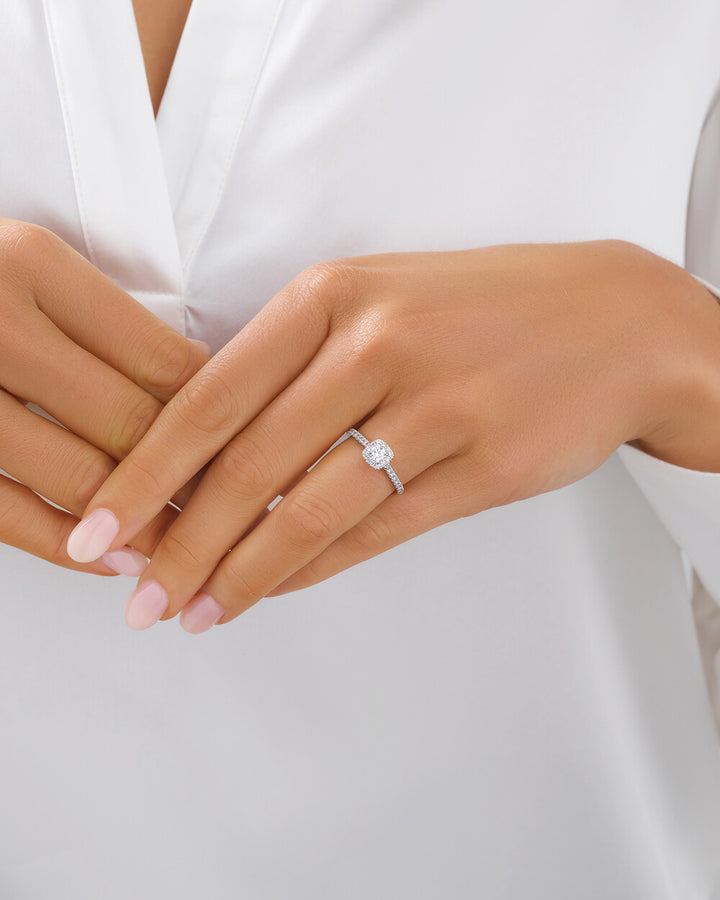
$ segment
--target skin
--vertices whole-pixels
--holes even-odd
[[[157,115],[180,39],[191,4],[191,0],[133,0],[134,9],[154,114]]]
[[[175,490],[215,456],[201,483],[157,547],[139,583],[158,582],[170,596],[163,620],[199,603],[198,593],[211,595],[224,611],[219,625],[230,621],[262,598],[308,586],[443,523],[570,484],[596,469],[623,442],[635,440],[648,452],[689,468],[716,471],[720,454],[720,316],[715,298],[683,269],[629,242],[596,241],[579,243],[505,245],[455,252],[393,253],[333,260],[302,271],[166,405],[144,437],[105,482],[86,510],[111,509],[121,524],[114,547],[127,543],[161,511]],[[364,464],[356,441],[344,441],[307,473],[307,469],[353,424],[370,440],[383,437],[395,451],[394,468],[406,491],[398,496],[386,475]],[[280,492],[284,499],[267,514],[266,507]]]
[[[0,218],[0,393],[0,466],[11,478],[0,476],[0,541],[64,567],[104,575],[117,574],[101,561],[82,565],[71,559],[66,552],[67,539],[93,494],[154,420],[163,405],[207,360],[207,354],[157,319],[52,233],[38,226]],[[157,113],[191,0],[136,0],[135,8],[153,108]],[[149,555],[177,512],[169,505],[138,536],[133,545]],[[40,416],[25,406],[30,400],[51,414],[63,427]],[[197,479],[178,492],[175,501],[182,506]]]
[[[164,620],[192,607],[198,589],[209,592],[222,604],[224,624],[263,597],[308,586],[444,522],[568,484],[595,469],[619,444],[633,439],[646,451],[689,468],[717,471],[720,458],[720,317],[714,297],[680,268],[634,245],[615,241],[544,245],[512,245],[446,253],[387,254],[323,262],[297,275],[212,362],[143,309],[48,231],[0,220],[0,293],[5,330],[0,341],[0,404],[4,425],[0,454],[3,468],[23,484],[0,480],[0,539],[62,565],[108,575],[102,563],[75,564],[65,554],[64,541],[81,509],[111,508],[121,521],[114,549],[128,541],[154,557],[140,584],[157,579],[171,596]],[[187,0],[134,0],[153,109],[157,112],[190,4]],[[407,491],[398,497],[386,476],[363,464],[355,441],[345,441],[308,473],[307,469],[350,425],[387,440],[397,453],[393,464]],[[65,430],[32,414],[17,397],[33,399],[61,421]],[[280,492],[284,500],[268,515],[266,505]],[[186,507],[180,516],[166,504],[170,497]],[[33,490],[72,513],[46,505]],[[199,487],[198,473],[216,456]]]
[[[165,403],[208,359],[204,351],[155,317],[64,242],[45,228],[0,218],[0,413],[0,465],[14,480],[0,475],[0,540],[64,567],[107,575],[116,573],[102,563],[78,564],[66,554],[66,541],[92,495],[144,434]],[[135,546],[148,555],[177,513],[168,506],[139,534]],[[25,403],[32,402],[54,416],[60,426],[28,409]],[[194,481],[179,492],[176,498],[181,505],[192,491]],[[62,508],[50,506],[42,497]]]

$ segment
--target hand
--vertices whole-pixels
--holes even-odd
[[[170,401],[144,437],[97,492],[85,513],[102,518],[110,509],[120,523],[111,547],[131,542],[181,484],[219,452],[187,506],[165,534],[126,609],[127,624],[140,628],[183,612],[180,623],[191,632],[228,622],[261,598],[311,585],[445,522],[567,485],[596,469],[622,442],[637,438],[657,450],[701,463],[709,440],[720,463],[720,428],[702,422],[720,420],[720,316],[713,296],[683,269],[637,246],[616,240],[568,244],[507,245],[457,252],[397,253],[342,259],[311,267],[292,281]],[[309,467],[353,424],[370,440],[382,437],[396,453],[392,465],[407,490],[398,495],[386,474],[365,464],[356,440],[343,441],[307,473]],[[268,513],[267,506],[280,492],[284,498]]]
[[[0,475],[0,541],[62,566],[105,575],[140,573],[147,560],[138,552],[124,549],[104,562],[78,564],[66,554],[67,539],[91,497],[154,421],[164,404],[207,360],[207,353],[155,317],[54,234],[42,227],[0,218],[0,431],[0,466],[13,479]],[[170,507],[162,508],[133,543],[149,555],[177,513]],[[27,408],[30,401],[56,419],[59,425]],[[43,496],[62,509],[44,502]]]

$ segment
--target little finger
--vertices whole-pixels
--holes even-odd
[[[206,610],[223,608],[220,624],[225,624],[247,609],[320,554],[344,533],[355,526],[383,502],[401,511],[408,491],[412,491],[415,477],[450,452],[447,435],[431,446],[416,438],[429,432],[415,421],[398,422],[395,413],[388,407],[360,426],[362,434],[371,442],[383,435],[396,453],[391,462],[395,473],[405,487],[405,492],[399,495],[385,470],[372,468],[362,457],[363,448],[352,438],[347,439],[321,460],[247,537],[225,556],[198,595],[191,600],[181,615],[181,625],[192,631],[204,630]]]
[[[15,547],[61,567],[98,575],[116,575],[117,571],[109,567],[101,560],[86,564],[77,563],[68,556],[66,550],[67,538],[78,521],[74,516],[47,503],[27,487],[0,474],[0,543]]]
[[[459,462],[457,457],[450,457],[433,465],[412,480],[412,490],[404,493],[404,503],[395,502],[392,496],[383,501],[362,520],[339,537],[314,559],[265,595],[273,597],[303,589],[321,582],[343,571],[455,519],[468,515],[467,467]],[[474,501],[482,506],[482,501],[476,496]]]
[[[0,420],[3,424],[0,434],[0,461],[4,472],[28,488],[35,494],[45,498],[73,515],[73,528],[85,508],[90,498],[114,469],[117,463],[111,457],[66,429],[29,409],[15,398],[0,389]],[[133,545],[146,556],[150,554],[178,513],[171,507],[167,507],[133,540]],[[125,549],[120,555],[112,558],[123,565],[123,574],[139,575],[147,562]],[[36,521],[50,526],[53,533],[46,539],[38,535],[37,540],[52,545],[58,524],[67,520],[45,515],[36,517]],[[36,509],[34,500],[30,507]]]

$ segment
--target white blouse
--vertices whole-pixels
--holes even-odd
[[[0,662],[0,896],[9,900],[156,900],[385,900],[707,900],[720,898],[720,793],[715,660],[720,640],[720,476],[678,469],[625,446],[593,474],[568,488],[450,523],[304,591],[262,601],[228,626],[192,637],[174,619],[137,633],[123,624],[122,609],[133,582],[71,573],[2,546]],[[454,250],[508,242],[576,241],[612,237],[633,241],[720,284],[720,112],[707,119],[720,78],[718,0],[361,0],[194,0],[157,120],[153,118],[131,0],[24,0],[0,4],[0,214],[48,226],[174,327],[219,349],[295,274],[316,261],[388,251]]]

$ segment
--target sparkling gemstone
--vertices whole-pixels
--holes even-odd
[[[363,450],[363,457],[373,468],[378,469],[385,467],[390,461],[393,458],[394,454],[390,447],[383,440],[377,439],[368,444]]]

